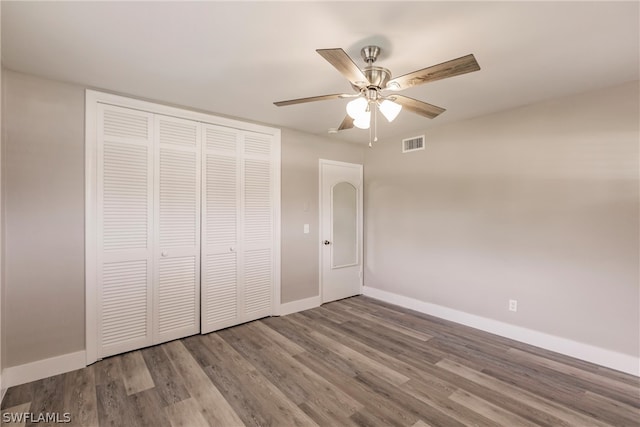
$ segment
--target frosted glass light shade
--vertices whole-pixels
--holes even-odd
[[[379,105],[379,109],[388,121],[391,122],[397,117],[401,110],[402,106],[396,103],[389,100],[385,100]]]
[[[370,111],[368,112],[364,112],[360,114],[361,115],[356,118],[355,118],[353,123],[355,127],[362,129],[368,129],[370,126],[371,113]]]
[[[348,103],[346,109],[349,116],[355,120],[361,115],[365,113],[368,105],[368,101],[362,97],[358,97]]]

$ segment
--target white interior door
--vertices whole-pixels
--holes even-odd
[[[203,141],[204,146],[202,192],[202,283],[201,332],[206,333],[239,323],[239,303],[238,258],[239,226],[238,221],[240,197],[240,167],[239,163],[240,135],[237,130],[211,125],[203,125],[204,136]]]
[[[320,205],[321,227],[320,231],[321,257],[321,288],[322,302],[333,301],[362,293],[362,242],[363,170],[362,165],[320,159]]]
[[[140,111],[99,104],[97,118],[97,201],[96,301],[97,305],[97,357],[103,357],[128,351],[152,344],[153,243],[153,115]]]
[[[154,343],[164,342],[200,332],[200,208],[201,126],[198,122],[160,115],[155,115],[156,150],[155,187],[155,225],[157,238],[155,244],[154,259]]]

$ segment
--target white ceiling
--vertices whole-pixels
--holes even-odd
[[[401,93],[448,109],[433,121],[404,110],[393,124],[379,123],[380,138],[409,134],[433,126],[566,95],[639,79],[639,2],[332,2],[2,2],[2,64],[9,69],[60,80],[324,135],[343,120],[347,100],[336,100],[282,107],[273,106],[273,101],[351,91],[349,83],[314,50],[341,47],[362,67],[359,49],[366,44],[377,44],[384,50],[376,65],[384,66],[397,76],[473,52],[482,70],[405,90]],[[330,137],[354,141],[368,141],[368,131],[351,129]]]

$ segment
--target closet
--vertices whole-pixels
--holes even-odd
[[[274,314],[279,296],[279,130],[93,91],[87,91],[86,123],[86,271],[87,363],[112,355],[198,333],[204,333]]]

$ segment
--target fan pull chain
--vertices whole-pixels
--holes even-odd
[[[369,147],[372,147],[372,128],[373,127],[369,126]]]
[[[377,124],[378,120],[377,115],[378,111],[377,104],[375,109],[374,107],[374,127],[375,125],[374,133],[374,142],[376,142],[378,141],[377,134]]]

